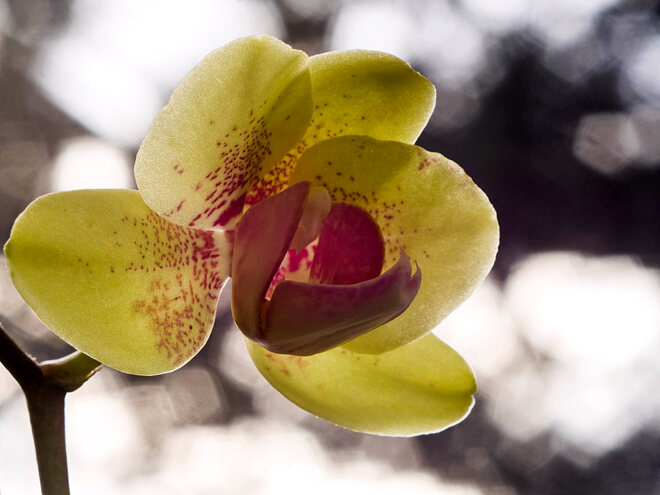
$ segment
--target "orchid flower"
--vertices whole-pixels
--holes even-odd
[[[155,120],[136,157],[135,172],[138,190],[84,190],[49,194],[34,201],[17,220],[5,249],[13,282],[30,307],[51,330],[73,346],[114,369],[142,376],[169,372],[188,362],[206,342],[214,323],[218,297],[229,276],[232,280],[232,310],[256,367],[273,386],[294,403],[320,417],[354,430],[391,435],[409,435],[438,431],[462,419],[470,411],[476,386],[471,369],[456,352],[429,333],[481,283],[493,264],[499,235],[495,213],[486,196],[454,162],[413,145],[433,110],[436,92],[430,82],[394,55],[368,51],[333,52],[311,57],[269,36],[241,38],[211,53],[183,80]]]

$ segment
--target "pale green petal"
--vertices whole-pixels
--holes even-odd
[[[242,211],[245,194],[302,136],[309,123],[312,105],[306,55],[269,36],[256,36],[236,40],[211,53],[186,77],[173,93],[168,104],[157,116],[138,153],[135,169],[137,184],[147,204],[161,215],[177,224],[199,228],[230,228]]]
[[[56,334],[75,347],[110,367],[133,374],[157,374],[178,368],[190,359],[205,343],[213,325],[219,293],[229,273],[230,247],[223,234],[184,228],[165,221],[146,206],[137,191],[117,190],[87,190],[49,194],[36,200],[17,218],[5,249],[9,269],[16,288],[41,320]]]
[[[472,395],[476,390],[476,382],[470,369],[460,355],[431,334],[422,339],[389,352],[377,355],[357,354],[340,347],[323,353],[307,357],[274,354],[249,341],[247,345],[251,357],[259,370],[270,383],[287,398],[302,408],[324,419],[353,430],[384,435],[409,436],[440,431],[460,421],[469,413],[474,401]]]
[[[251,193],[248,201],[252,203],[282,190],[287,184],[297,160],[305,149],[317,142],[340,135],[364,135],[383,140],[391,140],[413,143],[426,125],[435,105],[435,88],[427,79],[411,68],[409,64],[390,54],[361,50],[351,50],[326,53],[309,58],[314,108],[311,123],[304,137],[260,182]]]
[[[346,134],[363,135],[379,139],[414,143],[427,123],[435,105],[435,88],[427,79],[411,68],[409,64],[394,56],[386,53],[361,50],[327,52],[310,58],[309,65],[312,81],[312,97],[315,105],[310,127],[305,135],[304,140],[307,146],[328,138]]]
[[[310,148],[299,160],[291,182],[307,181],[327,188],[333,201],[354,204],[368,211],[380,226],[386,246],[385,270],[396,262],[402,249],[420,267],[423,274],[420,291],[410,307],[398,318],[347,344],[348,348],[358,352],[383,352],[412,341],[427,333],[467,298],[488,273],[494,261],[499,239],[499,230],[494,209],[488,199],[459,166],[437,153],[428,152],[416,146],[358,136],[346,136],[324,141]]]

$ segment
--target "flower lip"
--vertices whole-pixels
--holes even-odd
[[[232,311],[237,325],[247,337],[255,340],[260,338],[261,330],[261,308],[268,288],[297,231],[311,185],[307,182],[301,182],[276,195],[269,197],[246,211],[238,224],[235,232],[231,273],[232,279]]]
[[[312,194],[309,182],[301,182],[255,205],[246,212],[236,229],[232,270],[232,308],[237,325],[246,336],[274,352],[303,355],[318,353],[341,344],[383,324],[401,314],[412,303],[422,281],[420,269],[413,276],[409,258],[403,252],[398,263],[381,276],[384,257],[383,239],[377,225],[368,213],[355,206],[339,203],[332,204],[327,215],[326,193]],[[300,229],[300,223],[306,216],[311,217],[314,228],[306,229],[308,234],[313,235],[320,231],[310,274],[310,283],[285,280],[275,286],[270,301],[266,301],[266,294],[281,263]]]
[[[348,285],[312,284],[285,280],[276,286],[265,314],[265,336],[259,343],[268,350],[278,353],[301,355],[311,355],[328,350],[380,326],[395,318],[405,311],[412,302],[418,291],[421,283],[421,271],[419,267],[411,277],[412,268],[408,256],[402,251],[399,261],[385,273],[377,277],[360,283]]]
[[[331,200],[328,191],[323,187],[316,186],[310,188],[308,197],[298,226],[294,236],[291,242],[290,248],[300,251],[313,241],[318,236],[325,219],[331,211]]]

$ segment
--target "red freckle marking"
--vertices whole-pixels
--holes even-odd
[[[185,201],[185,199],[183,200],[177,205],[176,210],[177,212],[180,211]]]
[[[421,161],[418,167],[418,171],[419,169],[420,171],[426,168],[431,165],[431,161],[427,159],[425,159]]]
[[[201,182],[198,182],[195,186],[195,191],[198,191],[202,186]]]
[[[245,201],[246,193],[243,193],[240,197],[236,199],[231,201],[227,207],[220,215],[214,223],[213,226],[223,226],[227,224],[232,219],[238,215],[242,212]]]
[[[291,356],[293,362],[299,369],[303,369],[309,366],[309,362],[305,360],[300,356]]]
[[[195,225],[195,222],[201,218],[201,214],[198,214],[188,225],[191,227]]]

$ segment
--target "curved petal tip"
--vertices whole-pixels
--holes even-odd
[[[347,285],[311,284],[285,280],[277,285],[265,312],[265,326],[260,344],[273,352],[284,354],[309,355],[325,351],[363,334],[395,318],[405,311],[416,296],[421,283],[421,271],[418,267],[413,275],[409,257],[403,251],[400,259],[390,270],[375,278],[360,283]]]

